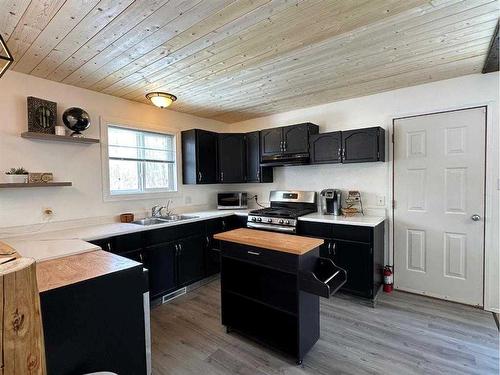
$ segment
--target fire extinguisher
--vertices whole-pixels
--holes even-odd
[[[387,265],[386,265],[383,272],[384,280],[383,290],[387,293],[391,293],[393,290],[393,274],[391,266]]]

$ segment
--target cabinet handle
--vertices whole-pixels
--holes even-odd
[[[334,257],[336,254],[336,242],[333,242],[332,245],[332,250]]]
[[[345,160],[345,149],[346,148],[342,149],[342,160]]]
[[[342,150],[340,147],[338,150],[338,159],[341,159],[342,155]]]
[[[224,178],[224,172],[221,172],[221,182],[223,182]]]
[[[283,149],[283,141],[280,141],[280,150],[282,153]]]
[[[202,180],[202,173],[200,172],[198,172],[198,181],[201,182]]]
[[[141,253],[139,254],[140,262],[143,263],[144,263],[143,254]]]
[[[256,255],[257,256],[261,254],[258,252],[251,251],[247,251],[248,254],[252,255]]]
[[[210,247],[210,237],[208,236],[206,236],[206,246],[209,247]]]
[[[284,151],[287,151],[287,141],[284,141]]]
[[[112,252],[111,245],[110,241],[109,243],[108,241],[106,245],[108,251],[111,252]]]
[[[257,170],[257,180],[261,181],[260,180],[260,170]]]

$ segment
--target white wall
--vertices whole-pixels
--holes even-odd
[[[231,131],[242,132],[303,122],[312,122],[320,126],[320,132],[378,126],[385,128],[389,139],[391,133],[392,119],[396,117],[488,104],[488,130],[486,218],[485,281],[485,308],[496,311],[500,311],[499,284],[499,197],[498,183],[499,173],[499,127],[498,123],[499,97],[499,72],[484,75],[476,74],[387,92],[288,112],[250,120],[230,125]],[[391,200],[391,163],[385,163],[370,163],[351,165],[327,165],[275,168],[275,185],[280,188],[315,190],[331,187],[335,188],[360,190],[366,206],[372,214],[380,210],[376,203],[377,194],[386,196],[386,205],[383,209],[390,215],[389,204]]]
[[[100,117],[122,119],[129,123],[135,123],[153,129],[171,131],[194,128],[202,128],[221,131],[226,124],[168,110],[162,110],[149,105],[141,104],[11,71],[8,71],[0,80],[0,182],[5,178],[3,172],[11,167],[22,166],[30,171],[53,172],[56,180],[73,182],[73,187],[19,189],[0,189],[0,228],[20,225],[40,223],[44,221],[42,214],[42,208],[52,208],[55,213],[53,222],[94,217],[107,217],[125,212],[145,212],[155,204],[165,202],[167,197],[173,197],[174,207],[185,206],[190,199],[192,203],[182,209],[214,206],[215,192],[223,188],[219,185],[205,186],[184,186],[179,182],[179,193],[173,196],[166,194],[157,199],[113,202],[104,202],[102,193],[100,144],[83,145],[55,142],[35,141],[21,138],[20,134],[27,130],[27,96],[33,96],[58,102],[58,122],[62,124],[61,116],[66,107],[75,106],[84,108],[91,116],[91,126],[84,134],[89,137],[99,138]]]

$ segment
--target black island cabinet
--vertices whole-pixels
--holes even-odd
[[[302,363],[303,358],[320,337],[319,296],[327,298],[338,290],[346,281],[346,272],[337,266],[329,259],[319,257],[319,245],[321,240],[312,248],[300,254],[291,253],[234,242],[226,236],[237,236],[240,243],[248,231],[255,232],[260,236],[270,236],[274,235],[291,237],[291,241],[298,236],[265,232],[244,228],[216,235],[215,238],[221,240],[221,301],[222,323],[226,328],[228,333],[234,331],[250,338],[264,345],[295,358],[298,364]]]

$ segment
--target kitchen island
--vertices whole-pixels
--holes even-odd
[[[345,282],[347,277],[346,272],[338,267],[329,259],[319,257],[319,249],[324,240],[312,238],[243,228],[215,234],[214,238],[221,241],[221,296],[222,324],[226,326],[228,332],[235,331],[263,344],[293,357],[301,364],[305,355],[313,346],[319,338],[320,333],[319,312],[319,296],[327,298],[338,290]]]

